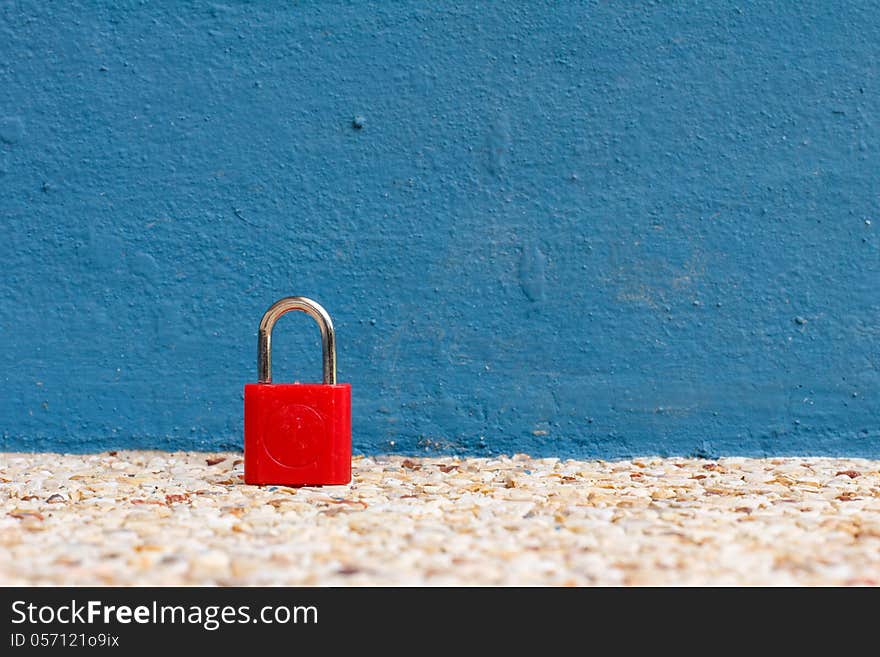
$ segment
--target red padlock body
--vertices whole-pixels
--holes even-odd
[[[351,481],[351,384],[279,384],[255,383],[244,385],[244,479],[247,484],[268,484],[294,486],[305,485],[331,485],[346,484]]]

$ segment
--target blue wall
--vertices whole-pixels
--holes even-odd
[[[484,454],[502,452],[610,457],[633,454],[880,454],[880,7],[875,3],[814,1],[796,9],[775,2],[645,3],[417,3],[150,3],[98,1],[80,4],[27,1],[0,4],[0,448],[94,450],[116,447],[231,448],[241,445],[242,384],[256,379],[256,326],[267,305],[286,293],[313,296],[330,309],[338,326],[340,380],[353,383],[356,449],[369,452],[442,450]],[[320,377],[318,330],[303,315],[283,318],[276,332],[276,379]]]

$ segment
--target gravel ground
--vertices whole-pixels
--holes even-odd
[[[321,488],[253,487],[241,484],[242,454],[131,452],[84,455],[0,453],[0,585],[90,584],[349,585],[527,585],[880,584],[880,461],[807,458],[698,460],[677,458],[606,462],[515,457],[491,459],[355,457],[353,485]]]

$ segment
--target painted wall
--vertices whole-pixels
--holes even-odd
[[[611,457],[633,454],[880,454],[880,5],[860,2],[809,2],[795,10],[784,3],[434,3],[145,3],[102,0],[85,3],[4,2],[0,7],[0,433],[3,449],[232,448],[241,446],[242,384],[256,378],[256,327],[264,308],[286,293],[314,296],[333,313],[338,329],[340,379],[354,384],[355,449],[368,452],[441,450]],[[320,375],[319,333],[306,316],[283,317],[276,332],[275,377],[317,379]]]

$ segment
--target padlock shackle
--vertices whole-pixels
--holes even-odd
[[[264,314],[259,325],[258,340],[258,382],[263,383],[272,383],[271,360],[271,338],[274,325],[281,316],[290,311],[296,310],[304,312],[316,321],[320,329],[322,341],[323,384],[336,385],[336,363],[335,332],[331,318],[325,309],[315,301],[304,297],[286,297],[274,303]]]

